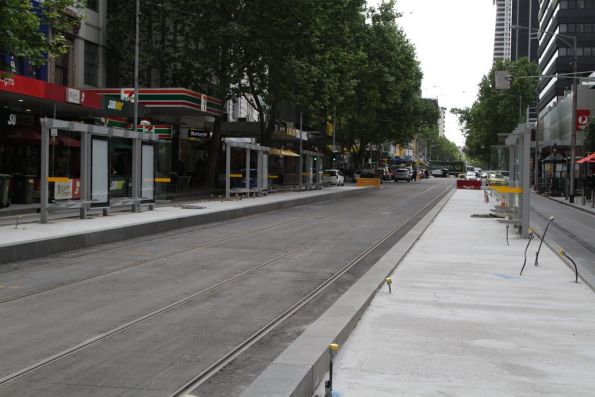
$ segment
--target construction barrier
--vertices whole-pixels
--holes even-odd
[[[482,181],[480,180],[471,180],[457,179],[456,185],[457,189],[469,189],[480,190],[482,185]]]
[[[379,178],[361,178],[361,177],[357,179],[357,181],[356,186],[360,187],[371,186],[378,188],[380,188],[381,183]]]

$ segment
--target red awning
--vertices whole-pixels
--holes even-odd
[[[585,157],[581,159],[576,162],[577,164],[590,163],[595,163],[595,153],[591,153],[590,155]]]

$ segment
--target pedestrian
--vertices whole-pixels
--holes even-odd
[[[427,168],[426,168],[424,172],[425,176],[425,179],[428,179],[429,177],[429,172]]]
[[[417,169],[415,168],[414,167],[413,172],[412,179],[413,181],[417,181]]]

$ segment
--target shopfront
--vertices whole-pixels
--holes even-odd
[[[99,95],[85,95],[79,90],[17,75],[5,75],[0,81],[0,176],[0,207],[6,207],[10,204],[33,204],[39,202],[39,185],[41,150],[41,131],[40,120],[45,117],[62,117],[69,120],[80,120],[88,123],[98,121],[105,112]],[[72,198],[78,194],[78,186],[80,163],[80,135],[75,132],[60,132],[53,135],[50,140],[49,161],[49,174],[58,181],[52,188],[50,192],[52,199]]]
[[[206,180],[208,163],[208,156],[215,117],[221,116],[223,101],[191,90],[179,88],[140,88],[139,93],[139,102],[146,110],[143,120],[149,122],[154,133],[159,135],[159,141],[157,149],[156,171],[158,175],[157,195],[159,199],[174,199],[178,197],[191,196],[203,191]],[[131,88],[114,88],[86,90],[100,95],[105,98],[117,99],[126,98],[131,92]]]

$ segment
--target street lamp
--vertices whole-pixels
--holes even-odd
[[[577,37],[535,28],[531,28],[517,25],[511,25],[511,29],[523,29],[548,34],[561,39],[565,44],[573,47],[573,71],[572,94],[571,140],[570,144],[571,148],[571,159],[570,164],[571,166],[570,173],[569,202],[574,204],[575,182],[575,174],[576,140],[576,116],[578,92],[577,87],[577,65],[578,61],[577,48]],[[572,44],[568,41],[564,39],[572,39]]]

